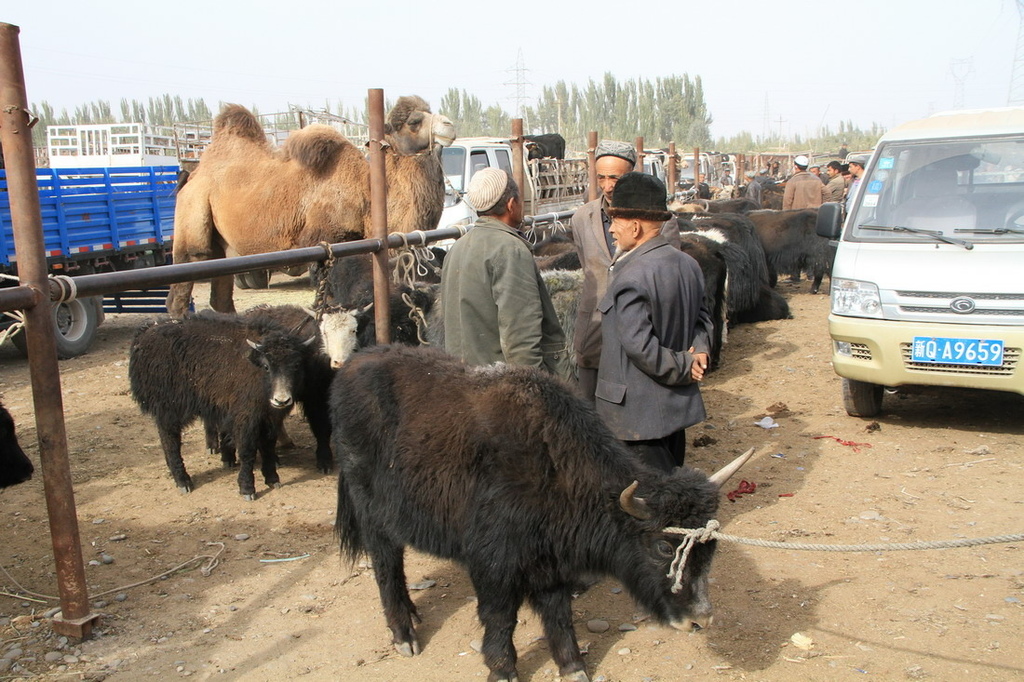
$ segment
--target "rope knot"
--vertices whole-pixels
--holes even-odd
[[[716,519],[709,519],[704,528],[685,529],[669,528],[665,531],[683,535],[683,541],[677,546],[675,556],[665,577],[673,579],[671,590],[673,594],[678,594],[682,588],[683,573],[690,551],[697,542],[704,543],[714,539],[720,524]]]

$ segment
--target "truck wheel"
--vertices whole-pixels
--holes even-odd
[[[881,410],[883,394],[883,386],[844,378],[842,382],[842,387],[844,406],[849,416],[864,417],[871,417],[877,415]]]
[[[52,307],[56,333],[55,339],[58,359],[67,359],[79,356],[88,351],[95,337],[99,322],[98,306],[96,297],[63,302]],[[11,338],[16,347],[27,357],[27,342],[25,332],[20,332]]]
[[[247,283],[249,289],[265,289],[269,288],[270,274],[270,270],[256,270],[241,274],[241,276]]]
[[[250,287],[247,277],[246,277],[248,273],[242,273],[234,276],[234,283],[236,288],[241,289],[249,289]]]

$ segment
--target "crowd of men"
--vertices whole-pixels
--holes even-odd
[[[473,228],[453,245],[442,267],[441,295],[446,351],[474,366],[504,364],[532,366],[562,377],[599,413],[613,434],[646,464],[668,471],[683,464],[686,447],[685,429],[706,419],[699,387],[708,365],[714,323],[704,301],[704,278],[696,261],[680,250],[679,226],[667,206],[667,187],[655,176],[635,171],[637,151],[626,143],[604,142],[597,148],[595,166],[600,195],[576,211],[570,227],[584,275],[573,339],[566,339],[528,242],[520,232],[523,219],[523,201],[515,181],[507,171],[487,167],[473,175],[465,198],[479,216]],[[857,190],[866,159],[855,156],[826,164],[825,175],[803,155],[798,155],[785,183],[783,209],[815,208],[827,201],[843,201]],[[758,173],[746,172],[746,195],[760,206],[764,188],[774,183],[767,167]]]
[[[820,165],[811,163],[806,155],[798,155],[793,160],[792,174],[786,179],[782,210],[816,208],[827,201],[845,204],[856,191],[868,159],[862,155],[847,155],[845,144],[840,151],[841,160],[831,160],[825,167],[824,176]],[[744,197],[756,203],[759,208],[763,205],[764,188],[776,182],[766,167],[755,173],[749,170],[745,175],[747,182]]]
[[[698,386],[708,368],[713,322],[704,301],[704,279],[698,263],[679,249],[679,228],[668,207],[665,183],[651,175],[634,171],[637,151],[624,143],[602,143],[596,153],[596,168],[601,195],[578,210],[572,220],[572,235],[585,274],[571,349],[557,320],[549,296],[527,242],[520,233],[524,205],[514,180],[506,171],[490,168],[476,172],[469,183],[466,199],[480,216],[472,229],[452,246],[442,269],[441,297],[446,350],[471,365],[516,364],[541,368],[564,378],[599,413],[613,434],[648,465],[668,471],[683,465],[686,445],[685,429],[707,417]]]

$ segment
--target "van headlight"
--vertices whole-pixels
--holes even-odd
[[[837,278],[832,281],[831,288],[831,309],[833,314],[848,316],[881,318],[882,311],[878,287],[874,283]]]

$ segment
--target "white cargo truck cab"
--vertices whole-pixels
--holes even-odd
[[[463,200],[473,174],[484,168],[496,168],[512,173],[512,146],[508,139],[476,137],[458,139],[442,150],[442,163],[446,179],[446,192],[444,208],[438,228],[465,226],[475,221],[477,213]],[[524,211],[529,216],[575,209],[585,203],[588,180],[587,163],[585,159],[524,159],[526,186],[523,191]]]
[[[843,400],[849,415],[868,417],[881,411],[885,387],[916,386],[959,387],[1024,393],[1024,371],[1020,366],[1024,337],[1024,107],[942,113],[895,128],[881,137],[857,193],[849,203],[844,224],[840,204],[825,204],[819,212],[817,233],[838,242],[831,283],[831,311],[828,319],[835,372],[843,378]]]

